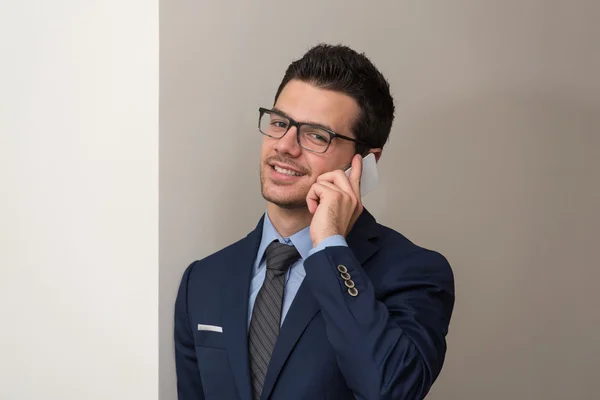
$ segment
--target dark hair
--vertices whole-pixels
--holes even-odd
[[[277,91],[275,98],[275,103],[287,83],[294,79],[309,83],[321,88],[337,91],[345,94],[355,99],[359,106],[360,112],[353,126],[353,132],[357,140],[365,142],[367,146],[356,145],[356,153],[362,153],[370,148],[383,148],[388,139],[393,122],[395,109],[393,99],[390,93],[389,84],[385,78],[364,54],[360,54],[346,46],[320,44],[312,48],[299,59],[290,64]]]

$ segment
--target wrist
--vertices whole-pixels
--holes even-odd
[[[309,253],[309,256],[316,253],[321,251],[329,247],[348,247],[347,243],[344,236],[337,234],[325,238],[311,249]]]
[[[318,240],[313,241],[313,247],[311,251],[315,252],[316,251],[323,249],[330,246],[348,246],[344,235],[337,233],[332,233],[332,234],[322,238],[322,240],[316,241]]]
[[[318,247],[323,241],[334,236],[341,236],[341,234],[336,232],[331,231],[333,232],[323,232],[325,233],[319,235],[312,240],[313,249],[314,248]]]

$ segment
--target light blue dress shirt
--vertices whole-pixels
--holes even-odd
[[[250,287],[249,309],[248,316],[248,327],[249,327],[256,298],[264,281],[266,273],[266,261],[265,252],[268,245],[274,240],[290,245],[294,245],[300,254],[301,258],[291,266],[286,275],[283,298],[281,323],[282,325],[286,315],[305,276],[304,261],[311,255],[330,246],[347,246],[345,238],[340,235],[331,236],[325,239],[315,248],[312,247],[312,240],[310,236],[310,227],[307,227],[288,238],[284,238],[277,232],[269,218],[266,212],[263,223],[262,236],[255,261]]]

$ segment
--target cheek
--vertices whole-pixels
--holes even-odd
[[[313,157],[308,161],[310,164],[312,173],[311,180],[317,181],[316,180],[318,176],[328,172],[332,171],[337,168],[340,168],[341,166],[336,158],[330,157],[332,158],[322,157]]]
[[[267,137],[263,135],[263,138],[261,144],[261,155],[262,159],[272,156],[275,152],[274,148],[277,142],[275,139]]]

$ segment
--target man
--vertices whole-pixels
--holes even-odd
[[[262,193],[268,208],[253,232],[235,244],[190,265],[184,273],[175,307],[175,346],[179,399],[276,399],[423,399],[440,372],[446,352],[445,340],[454,304],[453,272],[443,255],[417,246],[402,235],[377,223],[360,202],[361,155],[371,152],[379,159],[393,122],[394,106],[387,81],[366,57],[344,46],[318,45],[290,65],[277,92],[273,108],[259,110],[259,130],[263,135],[260,174]],[[343,170],[349,163],[353,167],[348,178]]]

